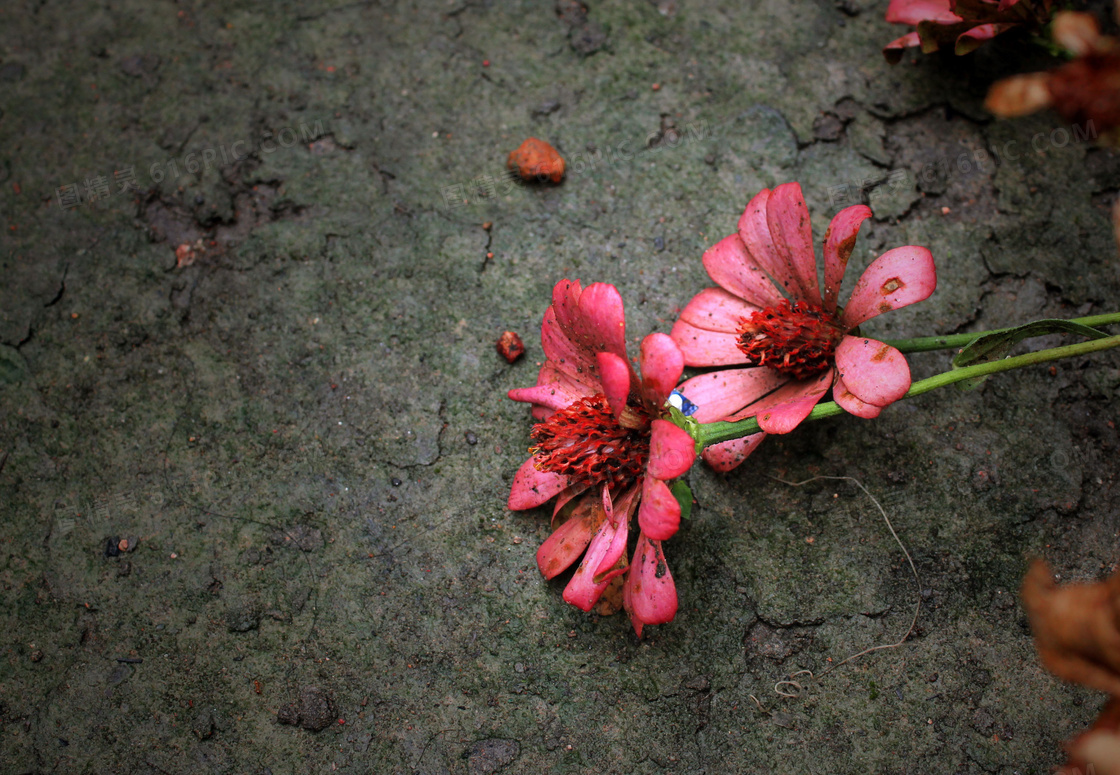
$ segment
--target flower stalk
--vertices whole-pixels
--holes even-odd
[[[1008,327],[987,331],[944,336],[921,337],[905,339],[884,339],[883,341],[904,353],[924,352],[963,347],[980,337],[985,335],[1010,331],[1014,327]],[[1120,323],[1120,313],[1109,313],[1072,319],[1071,322],[1090,327],[1096,327],[1109,324]]]
[[[903,397],[911,398],[951,384],[1015,369],[1061,359],[1086,355],[1120,346],[1120,335],[1108,337],[1019,355],[992,362],[978,364],[957,369],[914,382]],[[692,430],[698,447],[702,448],[719,443],[748,436],[761,431],[755,416],[735,422],[716,422],[700,424]],[[808,414],[807,421],[817,420],[841,414],[845,411],[835,402],[820,403]],[[1120,315],[1113,314],[1082,318],[1075,321],[1088,326],[1120,321]],[[961,346],[977,338],[978,334],[968,334],[968,340],[948,346]],[[928,337],[929,340],[951,340],[959,337]],[[891,342],[897,348],[898,342]],[[921,340],[908,340],[916,343]],[[939,348],[926,347],[930,350]]]

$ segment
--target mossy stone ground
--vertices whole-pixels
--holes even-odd
[[[1106,212],[1120,184],[1120,159],[1050,115],[996,123],[980,107],[989,81],[1048,60],[1006,40],[964,59],[930,56],[887,67],[878,49],[897,34],[870,0],[730,3],[684,0],[565,6],[518,2],[66,3],[7,3],[0,15],[0,463],[2,644],[0,750],[4,772],[749,773],[1042,773],[1061,761],[1060,742],[1093,720],[1102,696],[1060,683],[1038,667],[1016,591],[1029,556],[1045,555],[1064,579],[1097,579],[1114,567],[1119,513],[1115,477],[1120,359],[1108,354],[997,377],[970,394],[947,390],[893,406],[874,423],[840,417],[767,442],[743,469],[726,476],[694,467],[695,515],[666,548],[682,601],[677,619],[637,642],[624,617],[597,618],[570,608],[533,565],[548,514],[505,510],[508,485],[528,446],[529,413],[503,395],[534,380],[542,354],[536,332],[553,283],[564,277],[616,283],[626,301],[631,339],[662,330],[706,280],[699,259],[760,187],[800,180],[820,238],[833,212],[866,194],[877,215],[861,235],[848,282],[878,253],[904,243],[931,247],[941,282],[930,301],[874,321],[868,332],[886,337],[964,331],[1116,309],[1120,272]],[[551,141],[569,160],[568,178],[558,187],[522,187],[501,179],[506,154],[530,135]],[[773,684],[905,633],[920,594],[923,613],[905,646],[864,656],[782,698]],[[848,481],[781,484],[815,476],[857,477],[884,505],[921,571],[921,592],[872,503]],[[511,367],[493,346],[506,328],[524,336],[529,356]],[[944,353],[912,357],[918,377],[947,368]]]

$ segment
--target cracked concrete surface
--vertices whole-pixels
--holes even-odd
[[[548,532],[547,513],[506,511],[508,485],[528,446],[528,411],[503,398],[509,388],[533,383],[541,353],[536,329],[558,278],[614,282],[623,292],[631,340],[663,330],[707,279],[699,260],[761,187],[801,181],[819,240],[836,209],[866,199],[877,216],[863,227],[849,278],[894,245],[926,244],[938,261],[939,291],[927,302],[872,321],[868,333],[885,337],[958,332],[1116,309],[1120,269],[1106,214],[1120,187],[1120,157],[1049,115],[995,122],[980,107],[988,82],[1006,72],[1046,66],[1046,55],[1002,39],[967,58],[915,58],[889,68],[878,49],[897,35],[871,0],[721,3],[693,0],[625,3],[331,2],[268,5],[130,2],[97,7],[47,1],[6,6],[0,17],[0,525],[4,671],[0,672],[0,758],[9,772],[748,773],[1037,773],[1061,762],[1060,742],[1092,722],[1103,698],[1056,681],[1038,667],[1016,592],[1028,556],[1045,555],[1064,579],[1098,579],[1115,564],[1119,508],[1115,477],[1120,360],[1110,354],[992,378],[979,391],[934,393],[892,407],[873,423],[840,417],[767,442],[742,470],[723,476],[698,466],[688,475],[699,505],[666,550],[682,600],[677,619],[637,642],[625,620],[574,611],[535,570],[534,552]],[[569,161],[561,186],[522,186],[502,177],[506,155],[529,135],[551,141]],[[783,485],[818,475],[857,477],[883,504],[919,567],[921,590],[870,501],[846,481]],[[900,638],[920,596],[923,610],[910,642],[822,673],[851,653]],[[493,349],[502,330],[519,331],[530,351],[510,366]],[[946,369],[947,354],[913,355],[916,378]],[[773,685],[804,669],[800,695],[784,698]]]

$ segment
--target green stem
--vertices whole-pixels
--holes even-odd
[[[1059,359],[1084,355],[1120,346],[1120,335],[1029,353],[953,370],[913,383],[903,398],[913,397],[953,383]],[[699,448],[755,434],[761,431],[755,416],[734,422],[718,422],[699,424],[695,436]],[[843,409],[833,401],[817,405],[807,417],[807,421],[822,419],[844,413]],[[1091,318],[1082,318],[1076,322],[1088,325]]]
[[[963,347],[970,343],[977,338],[984,335],[1010,330],[1010,328],[1002,328],[989,331],[945,336],[921,337],[906,339],[884,340],[884,342],[904,353],[922,352]],[[1120,312],[1073,319],[1071,322],[1093,327],[1115,323],[1120,323]]]

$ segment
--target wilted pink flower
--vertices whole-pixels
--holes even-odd
[[[834,400],[849,413],[870,419],[906,393],[912,383],[906,358],[896,348],[858,335],[855,328],[878,314],[928,298],[937,284],[931,251],[919,246],[898,247],[883,254],[863,272],[845,308],[837,305],[841,281],[862,222],[872,214],[863,204],[844,209],[833,218],[824,240],[824,294],[819,289],[809,215],[799,184],[789,183],[757,194],[739,219],[738,232],[720,241],[704,254],[703,263],[717,287],[701,291],[683,310],[671,333],[689,366],[737,366],[691,378],[678,389],[699,408],[692,418],[698,421],[737,420],[756,415],[762,433],[708,447],[702,456],[719,471],[734,468],[770,433],[787,433],[796,427],[831,388]]]
[[[509,508],[519,510],[540,506],[555,497],[554,520],[568,504],[567,517],[537,551],[538,566],[545,578],[553,578],[584,556],[564,592],[564,600],[588,612],[621,575],[623,603],[639,636],[644,625],[670,622],[677,609],[677,594],[660,545],[677,531],[682,511],[667,482],[685,473],[695,458],[694,442],[687,432],[665,419],[666,401],[683,372],[684,359],[670,336],[655,333],[644,338],[640,350],[641,378],[626,359],[624,309],[616,287],[598,282],[583,289],[578,281],[563,280],[556,285],[542,324],[542,343],[546,358],[535,387],[511,390],[508,397],[533,404],[533,416],[539,420],[532,432],[532,456],[517,471],[509,498]],[[637,545],[629,565],[626,556],[629,522],[636,509],[639,529]]]
[[[952,44],[956,55],[968,54],[993,37],[1016,27],[1025,26],[1036,31],[1049,21],[1052,0],[890,0],[886,13],[886,22],[913,25],[916,30],[888,44],[882,51],[888,62],[895,64],[900,61],[906,48],[920,46],[923,53],[930,53]]]

